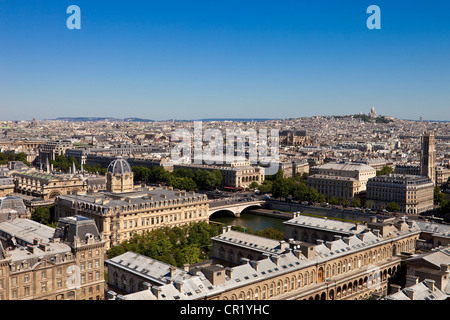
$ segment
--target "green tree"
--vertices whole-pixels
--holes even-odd
[[[260,185],[259,186],[259,190],[263,193],[272,193],[273,181],[269,180],[264,180],[262,184]]]
[[[289,189],[288,185],[286,181],[287,180],[282,177],[278,176],[273,182],[272,187],[272,194],[274,198],[284,198],[288,196],[289,194]]]
[[[257,182],[255,181],[253,181],[249,186],[250,189],[257,189],[259,186]]]
[[[351,207],[361,207],[361,202],[360,198],[353,198],[350,204]]]
[[[326,202],[326,198],[323,194],[319,194],[317,201],[321,203],[322,203]]]
[[[391,167],[387,166],[385,166],[380,170],[376,171],[376,174],[377,176],[384,175],[391,173],[395,172],[394,171]]]
[[[216,169],[212,171],[212,174],[215,180],[215,187],[220,187],[218,186],[222,185],[223,177],[223,175],[221,171]]]
[[[338,205],[339,203],[339,199],[336,197],[332,196],[331,198],[330,196],[329,203],[329,204],[334,205]]]
[[[374,201],[372,200],[366,200],[366,208],[372,209],[374,205]]]
[[[434,189],[434,203],[439,204],[445,200],[445,194],[441,192],[441,191],[439,186],[435,186]]]
[[[400,206],[395,202],[391,202],[387,205],[386,209],[387,211],[392,212],[396,212],[400,211]]]
[[[39,223],[54,227],[56,227],[56,221],[54,221],[54,205],[50,205],[52,206],[48,206],[36,207],[33,211],[31,215],[31,220],[35,221]]]

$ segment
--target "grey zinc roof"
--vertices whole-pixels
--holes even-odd
[[[422,232],[426,232],[444,236],[449,237],[450,237],[450,225],[446,225],[438,223],[429,222],[423,221],[417,220],[419,221],[415,221],[418,226],[421,230]]]
[[[335,256],[348,254],[348,252],[361,250],[381,241],[390,241],[389,239],[377,238],[371,231],[349,237],[349,245],[342,239],[338,239],[330,242],[332,245],[332,251],[324,244],[316,245],[316,254],[312,259],[307,259],[300,254],[299,259],[291,250],[280,254],[270,254],[267,258],[257,261],[248,261],[243,264],[231,268],[231,277],[226,276],[224,283],[213,286],[204,276],[200,271],[197,275],[188,275],[182,280],[183,284],[183,292],[181,293],[176,289],[173,283],[165,283],[160,286],[161,294],[160,299],[171,300],[183,299],[190,300],[201,299],[208,295],[210,295],[242,286],[258,281],[264,278],[269,278],[303,268],[309,265],[313,265],[318,262],[328,260],[331,256]],[[149,289],[144,292],[131,294],[124,297],[126,299],[157,299]],[[259,237],[252,235],[240,233],[242,235],[237,235],[238,232],[232,231],[232,239],[239,239],[254,242]],[[406,234],[410,234],[409,229],[399,233],[399,235]],[[155,276],[161,275],[163,272],[156,272]],[[162,269],[167,270],[167,265]],[[418,232],[414,227],[411,229]],[[226,238],[227,232],[223,234]]]
[[[171,265],[162,262],[133,252],[129,251],[121,255],[115,257],[106,261],[107,264],[115,265],[138,274],[143,277],[146,278],[163,283],[170,275],[170,269]],[[177,281],[181,281],[189,278],[189,274],[182,269],[177,268],[175,275],[176,276],[171,279]]]
[[[123,206],[136,205],[155,202],[173,200],[184,200],[191,198],[196,201],[207,200],[204,194],[196,193],[195,194],[188,192],[180,193],[180,191],[160,188],[149,190],[146,188],[131,192],[117,194],[106,192],[101,192],[90,195],[91,194],[81,195],[80,194],[74,195],[65,195],[58,197],[62,201],[72,201],[92,204],[104,208],[110,208],[118,206]],[[150,196],[153,198],[150,200]]]
[[[4,231],[4,232],[15,236],[16,239],[20,238],[22,240],[32,244],[35,237],[47,243],[53,236],[55,229],[31,220],[27,219],[16,219],[0,223],[0,230]]]
[[[406,290],[410,290],[414,291],[414,296],[413,300],[446,300],[449,296],[444,292],[435,287],[434,291],[431,291],[427,286],[425,281],[416,284],[407,288],[405,288],[393,294],[389,295],[384,299],[389,300],[412,300],[408,296]]]
[[[360,224],[358,226],[354,223],[324,218],[315,217],[303,215],[298,215],[298,216],[289,220],[284,222],[284,224],[293,225],[304,226],[310,228],[349,233],[353,232],[357,232],[362,230],[366,228],[366,227]]]
[[[274,253],[280,251],[280,242],[276,240],[249,234],[231,230],[211,238],[216,241],[232,243],[235,245],[252,248],[254,250],[259,250],[265,252],[269,252]]]

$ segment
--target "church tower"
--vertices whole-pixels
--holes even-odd
[[[421,141],[421,163],[420,170],[422,176],[426,176],[432,180],[434,184],[436,179],[435,177],[436,173],[435,172],[435,137],[433,133],[429,133],[425,132],[422,136]]]
[[[134,187],[133,174],[130,164],[126,160],[119,156],[116,160],[112,161],[109,165],[107,169],[106,178],[106,191],[114,193],[121,193],[130,192],[134,191]]]

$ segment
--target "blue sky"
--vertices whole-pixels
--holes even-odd
[[[368,113],[373,104],[378,113],[405,119],[450,120],[450,3],[442,0],[416,1],[351,0],[345,1],[252,1],[248,0],[210,1],[86,1],[82,0],[62,1],[0,0],[0,120],[45,119],[66,116],[88,116],[139,117],[158,120],[166,119],[233,118],[277,118]],[[66,8],[73,3],[81,8],[81,30],[68,30]],[[381,30],[368,30],[366,8],[373,3],[381,8]]]

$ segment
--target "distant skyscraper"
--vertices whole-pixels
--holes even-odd
[[[373,118],[377,118],[377,114],[374,108],[374,106],[372,106],[371,111],[369,113],[369,117],[373,119]]]
[[[429,133],[425,132],[422,136],[421,141],[421,168],[420,168],[422,176],[426,176],[432,180],[434,184],[435,182],[435,137],[433,133]]]

